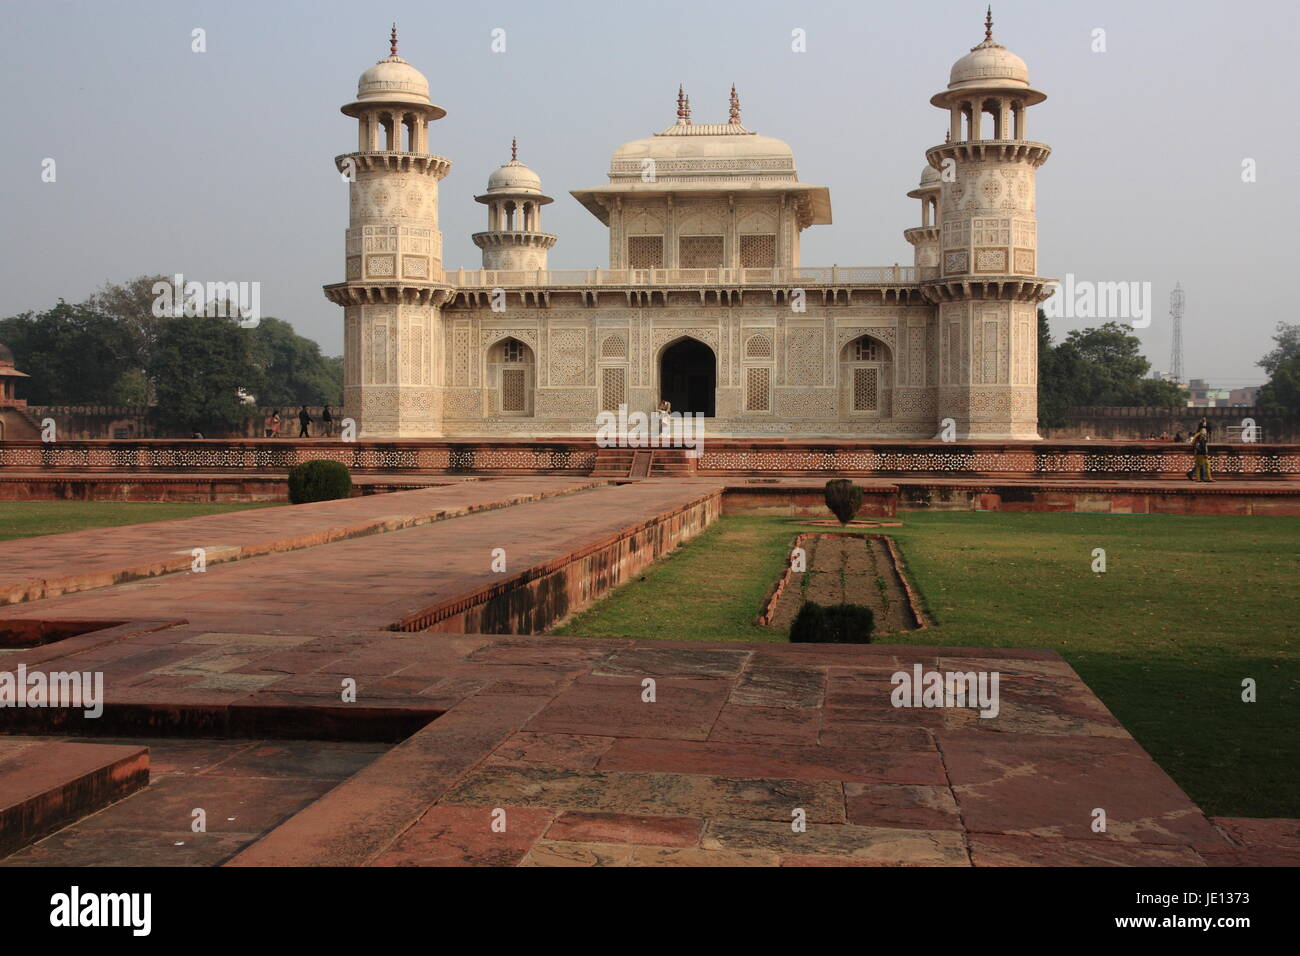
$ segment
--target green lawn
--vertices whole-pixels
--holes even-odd
[[[271,506],[271,503],[192,503],[52,501],[28,501],[24,502],[0,502],[0,541],[95,528],[127,525]]]
[[[1300,659],[1295,642],[1300,567],[1300,518],[982,513],[906,513],[901,528],[890,528],[935,626],[904,637],[912,644],[1053,648],[1063,655],[1131,733],[1209,814],[1300,817]],[[779,573],[794,533],[808,528],[795,518],[730,516],[591,609],[556,629],[561,634],[690,640],[756,641],[785,639],[751,624],[768,589]],[[1258,685],[1258,703],[1241,702],[1241,681],[1249,676]],[[1106,574],[1091,571],[1094,548],[1106,550]]]

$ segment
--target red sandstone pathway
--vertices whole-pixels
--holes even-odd
[[[0,606],[107,586],[116,582],[190,570],[193,548],[205,548],[207,565],[323,544],[331,541],[421,525],[466,514],[569,493],[603,484],[601,480],[566,478],[504,478],[488,481],[445,485],[424,490],[278,508],[259,509],[0,542]]]
[[[217,565],[210,558],[205,573],[190,573],[190,547],[219,548],[233,539],[216,537],[241,518],[254,528],[276,524],[273,512],[307,510],[310,535],[336,537],[328,519],[331,510],[352,506],[387,504],[390,514],[411,498],[448,507],[448,497],[481,502],[501,499],[504,491],[486,495],[501,480],[461,488],[398,493],[376,501],[360,499],[191,519],[115,530],[182,555],[185,573],[171,574],[0,609],[0,621],[6,618],[204,620],[223,630],[290,634],[331,632],[352,628],[381,629],[428,607],[508,580],[512,576],[614,537],[619,531],[718,491],[720,483],[707,479],[600,486],[458,518]],[[111,531],[51,536],[50,560],[79,565],[79,549],[63,540],[94,534],[111,541]],[[505,551],[506,574],[492,570],[493,551]],[[194,530],[199,522],[215,524],[219,530],[201,538]],[[570,480],[558,485],[558,491],[584,487]],[[386,519],[367,516],[373,524]]]
[[[0,730],[59,736],[96,731],[139,742],[160,725],[181,736],[246,738],[186,741],[196,774],[178,782],[163,747],[151,787],[10,857],[5,864],[464,865],[1223,865],[1300,863],[1294,821],[1209,820],[1138,745],[1062,659],[1047,651],[862,645],[736,645],[377,631],[404,613],[491,582],[490,549],[504,546],[511,571],[550,560],[717,490],[717,479],[607,486],[398,531],[352,539],[6,608],[0,617],[136,621],[3,656],[4,666],[102,672],[108,704],[99,723],[59,709],[0,710]],[[895,708],[889,676],[916,664],[938,671],[999,671],[1002,682],[999,716],[982,719],[974,710]],[[405,740],[374,758],[364,747],[346,772],[312,776],[306,784],[232,782],[232,777],[294,776],[285,766],[320,765],[332,739],[383,736],[399,725]],[[210,806],[237,820],[176,846],[193,807]],[[221,754],[261,739],[223,775]],[[281,752],[267,736],[318,738]],[[1095,807],[1106,808],[1108,832],[1091,832]],[[646,678],[656,682],[653,703],[643,699]]]

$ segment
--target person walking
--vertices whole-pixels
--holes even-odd
[[[1190,480],[1198,480],[1204,482],[1212,482],[1208,451],[1208,423],[1203,419],[1191,441],[1194,458],[1194,466],[1188,476]]]
[[[325,437],[332,437],[333,429],[333,420],[329,405],[323,406],[322,420],[321,418],[323,431]]]
[[[270,437],[275,438],[280,438],[281,421],[281,417],[278,411],[273,411],[271,418],[271,424]]]
[[[301,409],[298,416],[300,424],[300,429],[299,438],[309,438],[309,426],[312,421],[311,417],[305,404]]]
[[[264,423],[264,438],[270,438],[273,436],[273,426],[274,412],[266,416]]]

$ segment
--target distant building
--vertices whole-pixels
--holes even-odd
[[[1232,404],[1230,398],[1231,394],[1230,390],[1215,388],[1202,379],[1191,379],[1187,387],[1189,391],[1189,398],[1187,403],[1188,407],[1218,407]]]
[[[920,203],[920,219],[902,233],[914,249],[913,264],[875,267],[805,266],[800,259],[800,232],[832,221],[829,189],[799,181],[789,145],[745,128],[734,88],[725,123],[697,123],[681,90],[675,124],[615,150],[606,184],[570,192],[609,232],[609,265],[596,269],[552,270],[547,259],[558,237],[542,230],[542,179],[512,154],[475,199],[486,206],[486,229],[472,235],[483,256],[471,269],[445,269],[438,220],[438,186],[451,162],[430,152],[430,125],[446,113],[430,101],[428,80],[395,52],[361,75],[356,99],[342,109],[358,123],[357,150],[335,159],[351,182],[344,280],[324,290],[344,310],[345,414],[358,422],[362,437],[591,435],[601,411],[651,412],[666,401],[674,411],[703,414],[716,435],[930,438],[951,419],[958,438],[1037,439],[1037,305],[1050,291],[1037,272],[1036,172],[1051,150],[1027,135],[1027,113],[1046,96],[1030,86],[1026,62],[993,40],[990,20],[983,40],[952,65],[947,87],[929,100],[945,114],[947,139],[929,148],[917,187],[906,194]],[[865,106],[845,122],[852,129],[870,113]]]

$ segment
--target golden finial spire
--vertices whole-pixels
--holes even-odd
[[[991,11],[991,5],[989,5],[986,12],[985,31],[985,41],[992,41],[992,29],[993,23]]]
[[[395,23],[393,23],[390,35],[390,55],[396,57],[398,49],[398,42],[397,29]]]
[[[512,137],[511,156],[511,161],[513,162],[517,161],[517,139]]]
[[[730,114],[729,123],[737,126],[740,122],[740,105],[736,89],[734,82],[731,87],[730,100]]]

